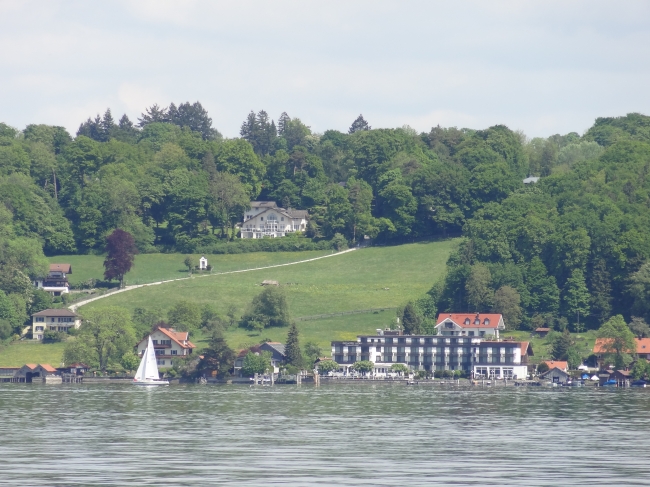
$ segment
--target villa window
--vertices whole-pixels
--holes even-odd
[[[177,355],[177,350],[171,350],[171,355]]]
[[[44,322],[44,318],[42,317],[36,317],[36,320],[34,321],[39,322]]]

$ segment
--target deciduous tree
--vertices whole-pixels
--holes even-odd
[[[130,271],[134,263],[134,258],[138,251],[134,238],[130,233],[120,229],[115,229],[107,239],[106,249],[107,255],[104,261],[104,266],[105,270],[104,275],[105,279],[111,280],[116,279],[120,281],[120,287],[124,287],[124,277],[126,273]]]
[[[118,362],[125,353],[132,350],[135,340],[133,329],[129,314],[125,309],[117,307],[106,307],[84,311],[82,326],[75,340],[81,343],[81,347],[72,347],[78,354],[81,349],[90,355],[86,357],[78,357],[96,364],[104,372],[111,362]]]
[[[611,360],[617,368],[622,368],[628,365],[632,360],[631,354],[636,353],[636,343],[634,335],[627,325],[622,315],[616,315],[610,319],[600,327],[597,334],[598,338],[602,339],[602,346],[606,359]]]

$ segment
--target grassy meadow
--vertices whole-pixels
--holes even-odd
[[[125,276],[125,285],[140,284],[178,278],[187,277],[189,273],[183,263],[187,254],[164,254],[155,253],[136,255],[133,269]],[[209,264],[213,266],[213,273],[260,267],[309,259],[315,257],[333,253],[329,251],[274,252],[257,252],[237,254],[228,254],[206,255]],[[104,270],[103,266],[104,256],[94,255],[60,255],[48,257],[49,263],[71,263],[73,272],[69,277],[69,282],[73,285],[93,279],[103,279]],[[197,265],[201,254],[194,254],[194,259]]]
[[[55,367],[59,367],[62,360],[64,343],[60,343],[44,344],[37,341],[25,340],[23,341],[13,342],[6,345],[0,345],[0,366],[15,367],[19,367],[27,363],[45,364],[49,364]]]
[[[299,317],[347,311],[400,306],[412,299],[419,298],[443,275],[446,261],[456,241],[448,240],[439,242],[427,242],[388,247],[373,247],[298,265],[226,275],[217,275],[143,288],[115,295],[89,304],[79,310],[82,314],[85,309],[107,306],[119,306],[132,310],[137,307],[167,311],[177,300],[188,300],[200,305],[211,304],[224,315],[233,304],[240,315],[255,295],[261,292],[260,282],[267,279],[276,280],[286,289],[292,316]],[[376,328],[386,326],[394,319],[395,311],[348,315],[298,322],[302,342],[315,341],[325,350],[329,350],[329,341],[337,339],[354,339],[358,333],[372,333]],[[241,348],[265,338],[282,341],[286,338],[287,329],[266,329],[259,335],[239,328],[228,330],[227,337],[232,347]],[[257,254],[217,256],[238,261],[231,266],[252,267],[277,263],[268,261],[264,264],[260,258],[244,266],[246,257]],[[285,261],[301,260],[315,256],[301,251]]]

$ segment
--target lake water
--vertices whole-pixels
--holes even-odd
[[[598,389],[482,388],[462,389],[363,384],[356,385],[280,386],[251,389],[245,386],[173,386],[155,389],[137,388],[130,384],[98,385],[74,385],[0,384],[0,485],[35,486],[119,485],[124,486],[269,486],[417,486],[428,485],[607,486],[650,485],[650,389]]]

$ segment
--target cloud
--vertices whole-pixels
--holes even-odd
[[[208,109],[216,127],[227,136],[236,136],[248,111],[266,109],[275,119],[283,111],[298,117],[320,132],[330,128],[345,130],[361,111],[373,126],[400,126],[405,123],[423,131],[438,123],[479,128],[498,123],[522,129],[531,136],[586,129],[598,115],[622,115],[629,111],[650,112],[650,100],[646,95],[650,72],[650,51],[642,47],[650,44],[650,4],[643,2],[616,4],[600,1],[519,1],[401,2],[379,0],[339,1],[153,1],[94,3],[54,1],[46,2],[0,2],[0,44],[10,47],[0,51],[0,111],[5,122],[18,126],[45,120],[76,130],[80,122],[110,106],[115,114],[125,112],[134,120],[148,105],[199,100]]]

